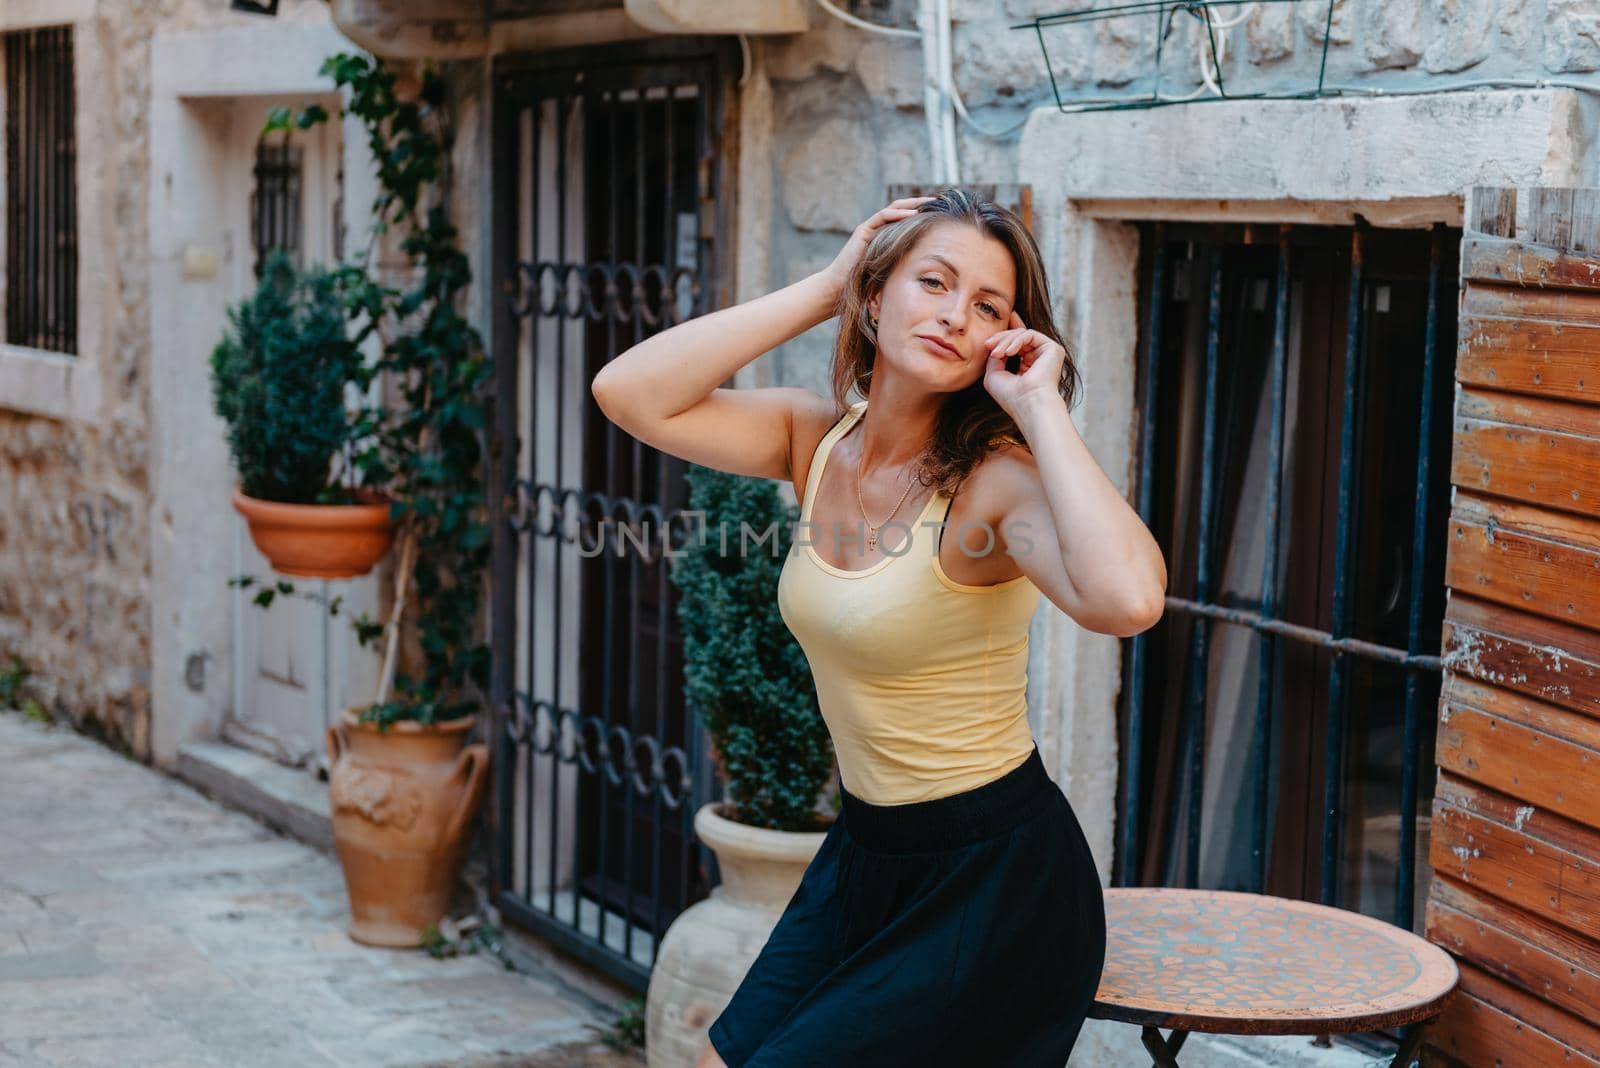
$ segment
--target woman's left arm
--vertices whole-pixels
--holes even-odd
[[[1077,430],[1058,387],[1065,352],[1047,336],[1023,328],[1014,316],[1015,329],[997,334],[991,341],[985,385],[1017,423],[1033,457],[1009,466],[1013,476],[1003,479],[1002,514],[998,543],[1016,558],[1019,567],[1048,598],[1085,628],[1125,638],[1154,626],[1163,614],[1168,573],[1158,544],[1137,513],[1101,469]],[[1022,357],[1018,373],[1005,370],[1004,361],[1015,354]]]

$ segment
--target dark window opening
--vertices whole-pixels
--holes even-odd
[[[1160,625],[1124,643],[1124,683],[1119,712],[1123,768],[1116,871],[1118,885],[1167,885],[1261,892],[1340,905],[1414,930],[1421,923],[1429,870],[1426,860],[1444,592],[1459,230],[1385,231],[1364,227],[1291,227],[1262,226],[1146,225],[1141,244],[1141,505],[1169,565],[1168,611]],[[1283,369],[1276,505],[1271,498],[1281,261]],[[1345,435],[1345,366],[1354,353],[1350,433]],[[1424,398],[1424,366],[1431,347],[1431,382]]]
[[[61,353],[77,352],[77,219],[72,36],[70,27],[52,27],[5,34],[6,138],[6,229],[5,340],[12,344]]]
[[[301,229],[303,177],[303,150],[298,146],[264,139],[258,143],[254,168],[254,186],[251,199],[251,233],[255,256],[254,273],[259,278],[267,256],[273,249],[283,249],[298,266],[301,262]]]

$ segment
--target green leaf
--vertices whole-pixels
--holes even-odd
[[[287,132],[290,128],[291,109],[285,105],[278,105],[270,109],[265,123],[261,132],[262,136],[276,132]]]
[[[300,113],[296,120],[296,126],[301,130],[308,130],[314,126],[326,121],[329,117],[328,111],[320,104],[313,103],[306,106]]]

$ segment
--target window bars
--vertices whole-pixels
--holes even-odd
[[[1067,112],[1140,109],[1217,100],[1309,99],[1325,95],[1327,56],[1333,28],[1334,0],[1139,0],[1135,2],[1101,6],[1041,16],[1011,29],[1035,31],[1058,108]],[[1292,8],[1309,7],[1318,16],[1322,29],[1322,48],[1315,85],[1297,90],[1242,93],[1231,91],[1223,73],[1229,31],[1254,15],[1258,6],[1287,5]],[[1149,37],[1150,70],[1142,80],[1149,83],[1149,90],[1118,96],[1092,95],[1064,96],[1062,83],[1071,66],[1052,59],[1045,30],[1091,26],[1121,38],[1122,42],[1135,45],[1139,26]],[[1174,39],[1189,27],[1197,44],[1201,85],[1177,96],[1163,92],[1172,77]],[[1142,79],[1115,74],[1098,77],[1099,84],[1132,84]]]
[[[254,184],[251,195],[251,237],[256,256],[254,266],[255,277],[259,278],[268,255],[273,249],[283,249],[298,265],[302,260],[301,245],[304,156],[301,147],[264,138],[258,142],[254,167]]]
[[[1171,560],[1173,579],[1162,624],[1125,642],[1123,782],[1116,885],[1188,885],[1302,896],[1414,927],[1419,823],[1431,794],[1428,766],[1439,681],[1447,502],[1452,361],[1455,232],[1281,226],[1271,242],[1268,228],[1155,223],[1144,227],[1138,506]]]
[[[78,254],[72,32],[70,27],[52,27],[5,34],[6,190],[6,249],[5,340],[13,344],[60,353],[77,351],[77,274]]]

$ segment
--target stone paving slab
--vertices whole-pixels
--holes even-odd
[[[616,1018],[616,1001],[603,996],[604,984],[508,971],[493,957],[474,955],[436,961],[425,953],[361,947],[346,936],[347,902],[337,860],[217,804],[184,785],[71,731],[0,711],[0,1067],[321,1068],[325,1066],[461,1066],[465,1068],[639,1068],[644,1058],[614,1054],[596,1039]]]

